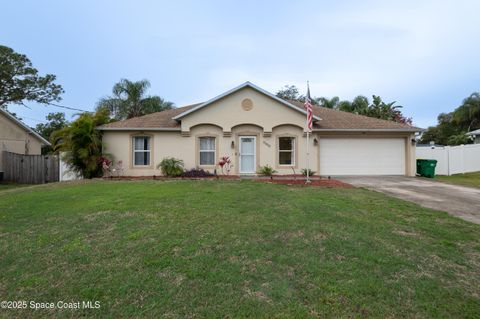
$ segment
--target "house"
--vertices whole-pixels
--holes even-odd
[[[233,162],[232,174],[255,174],[260,166],[270,165],[281,174],[300,173],[301,169],[306,167],[306,112],[302,103],[283,100],[251,83],[247,82],[205,102],[107,124],[100,127],[107,153],[113,155],[114,159],[123,161],[126,176],[137,176],[160,175],[157,165],[164,157],[174,157],[183,160],[187,169],[197,167],[219,172],[218,160],[221,156],[229,156]],[[313,130],[310,140],[309,167],[319,175],[415,175],[415,133],[422,129],[399,123],[362,116],[346,112],[314,106]]]
[[[7,151],[20,154],[24,154],[37,155],[41,154],[41,150],[42,146],[50,145],[50,143],[32,129],[7,111],[0,108],[0,172],[3,172],[3,160],[2,151]]]
[[[480,129],[479,129],[466,133],[467,136],[471,136],[472,137],[475,144],[480,144]]]

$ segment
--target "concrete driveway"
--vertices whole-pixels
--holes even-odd
[[[361,187],[385,193],[398,198],[413,202],[425,207],[448,212],[453,215],[474,223],[480,224],[480,189],[460,186],[448,184],[422,178],[395,176],[383,176],[379,177],[365,176],[346,176],[335,178],[357,187]]]

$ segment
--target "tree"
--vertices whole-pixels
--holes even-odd
[[[8,104],[24,104],[24,101],[33,101],[38,103],[47,104],[52,102],[61,100],[60,95],[65,92],[60,85],[53,83],[56,79],[55,75],[49,74],[42,76],[38,75],[38,70],[33,67],[31,62],[25,55],[17,53],[12,49],[8,47],[0,45],[0,107],[5,109]]]
[[[102,157],[102,135],[101,131],[96,129],[97,126],[108,123],[110,119],[108,110],[104,109],[100,109],[95,113],[83,113],[74,121],[62,129],[53,133],[51,139],[54,145],[54,151],[58,152],[62,151],[65,152],[64,159],[70,169],[81,175],[85,178],[90,178],[102,176],[102,165],[101,161]]]
[[[295,101],[304,103],[306,98],[305,96],[300,94],[298,88],[294,85],[285,85],[284,88],[277,91],[276,96],[285,100],[290,101]],[[326,102],[336,104],[335,99],[338,99],[338,97],[335,97],[330,100],[326,98],[318,97],[311,97],[311,101],[312,105],[322,105],[322,102]]]
[[[480,92],[475,92],[468,97],[464,99],[461,106],[454,110],[453,119],[454,123],[466,131],[471,131],[480,128]]]
[[[150,83],[148,80],[144,80],[133,82],[123,78],[121,81],[115,84],[112,91],[113,95],[112,96],[100,99],[97,105],[97,110],[102,109],[107,109],[116,120],[121,120],[144,115],[165,110],[170,109],[175,105],[171,102],[167,101],[158,96],[146,96],[146,90],[150,87]]]
[[[429,144],[432,140],[435,144],[444,145],[454,145],[465,144],[469,142],[467,136],[465,135],[466,131],[463,130],[458,127],[453,120],[454,116],[454,112],[448,113],[442,113],[437,116],[438,125],[430,127],[423,133],[421,138],[419,142],[421,144]]]
[[[372,104],[368,108],[367,112],[365,115],[381,119],[389,120],[397,122],[404,124],[412,125],[412,118],[407,118],[403,115],[399,109],[404,108],[399,105],[395,105],[396,102],[385,103],[379,96],[373,95],[372,98]]]
[[[336,109],[361,115],[382,119],[389,120],[405,124],[412,125],[412,119],[404,116],[401,111],[402,106],[395,105],[396,102],[385,103],[379,96],[373,95],[372,104],[370,104],[369,99],[362,95],[355,97],[353,101],[341,100],[336,95],[332,98],[320,97],[312,97],[312,104],[322,106],[327,108]],[[285,85],[283,89],[279,90],[276,94],[276,96],[286,100],[305,102],[305,96],[299,94],[299,91],[297,87],[293,85]]]
[[[364,115],[368,114],[369,105],[369,101],[367,97],[363,96],[357,96],[351,102],[349,101],[343,101],[339,102],[338,109],[342,111],[349,112],[357,114]]]
[[[304,101],[304,96],[300,95],[297,87],[293,85],[285,85],[284,88],[280,89],[276,94],[276,96],[280,98],[289,101],[287,100],[294,101]]]
[[[428,144],[431,140],[437,144],[446,145],[454,145],[467,144],[472,142],[472,140],[464,134],[470,131],[475,130],[480,128],[480,92],[475,92],[463,100],[461,105],[452,112],[439,114],[437,119],[439,123],[435,126],[429,127],[422,135],[420,143]]]
[[[48,123],[43,123],[37,124],[35,130],[43,137],[48,140],[51,140],[51,135],[52,137],[53,132],[58,131],[62,129],[68,125],[68,121],[66,121],[64,113],[60,112],[50,113],[46,116]],[[53,152],[53,148],[50,146],[46,146],[42,148],[42,154],[48,154]]]
[[[334,109],[338,109],[340,102],[340,101],[339,97],[335,96],[333,98],[329,99],[325,97],[314,98],[314,100],[316,100],[318,104],[319,105],[327,108]]]

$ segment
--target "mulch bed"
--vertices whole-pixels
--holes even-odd
[[[277,175],[272,179],[268,177],[259,176],[248,178],[254,181],[268,183],[287,185],[306,186],[311,186],[331,188],[355,188],[351,185],[338,180],[322,178],[318,176],[312,176],[309,184],[305,184],[305,176],[301,175]],[[160,181],[177,180],[241,180],[240,176],[236,175],[217,175],[219,176],[201,177],[176,177],[176,178],[160,176],[122,176],[104,177],[105,180],[158,180]]]

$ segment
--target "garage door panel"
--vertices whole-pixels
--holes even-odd
[[[320,175],[405,175],[405,140],[402,138],[320,138]]]

